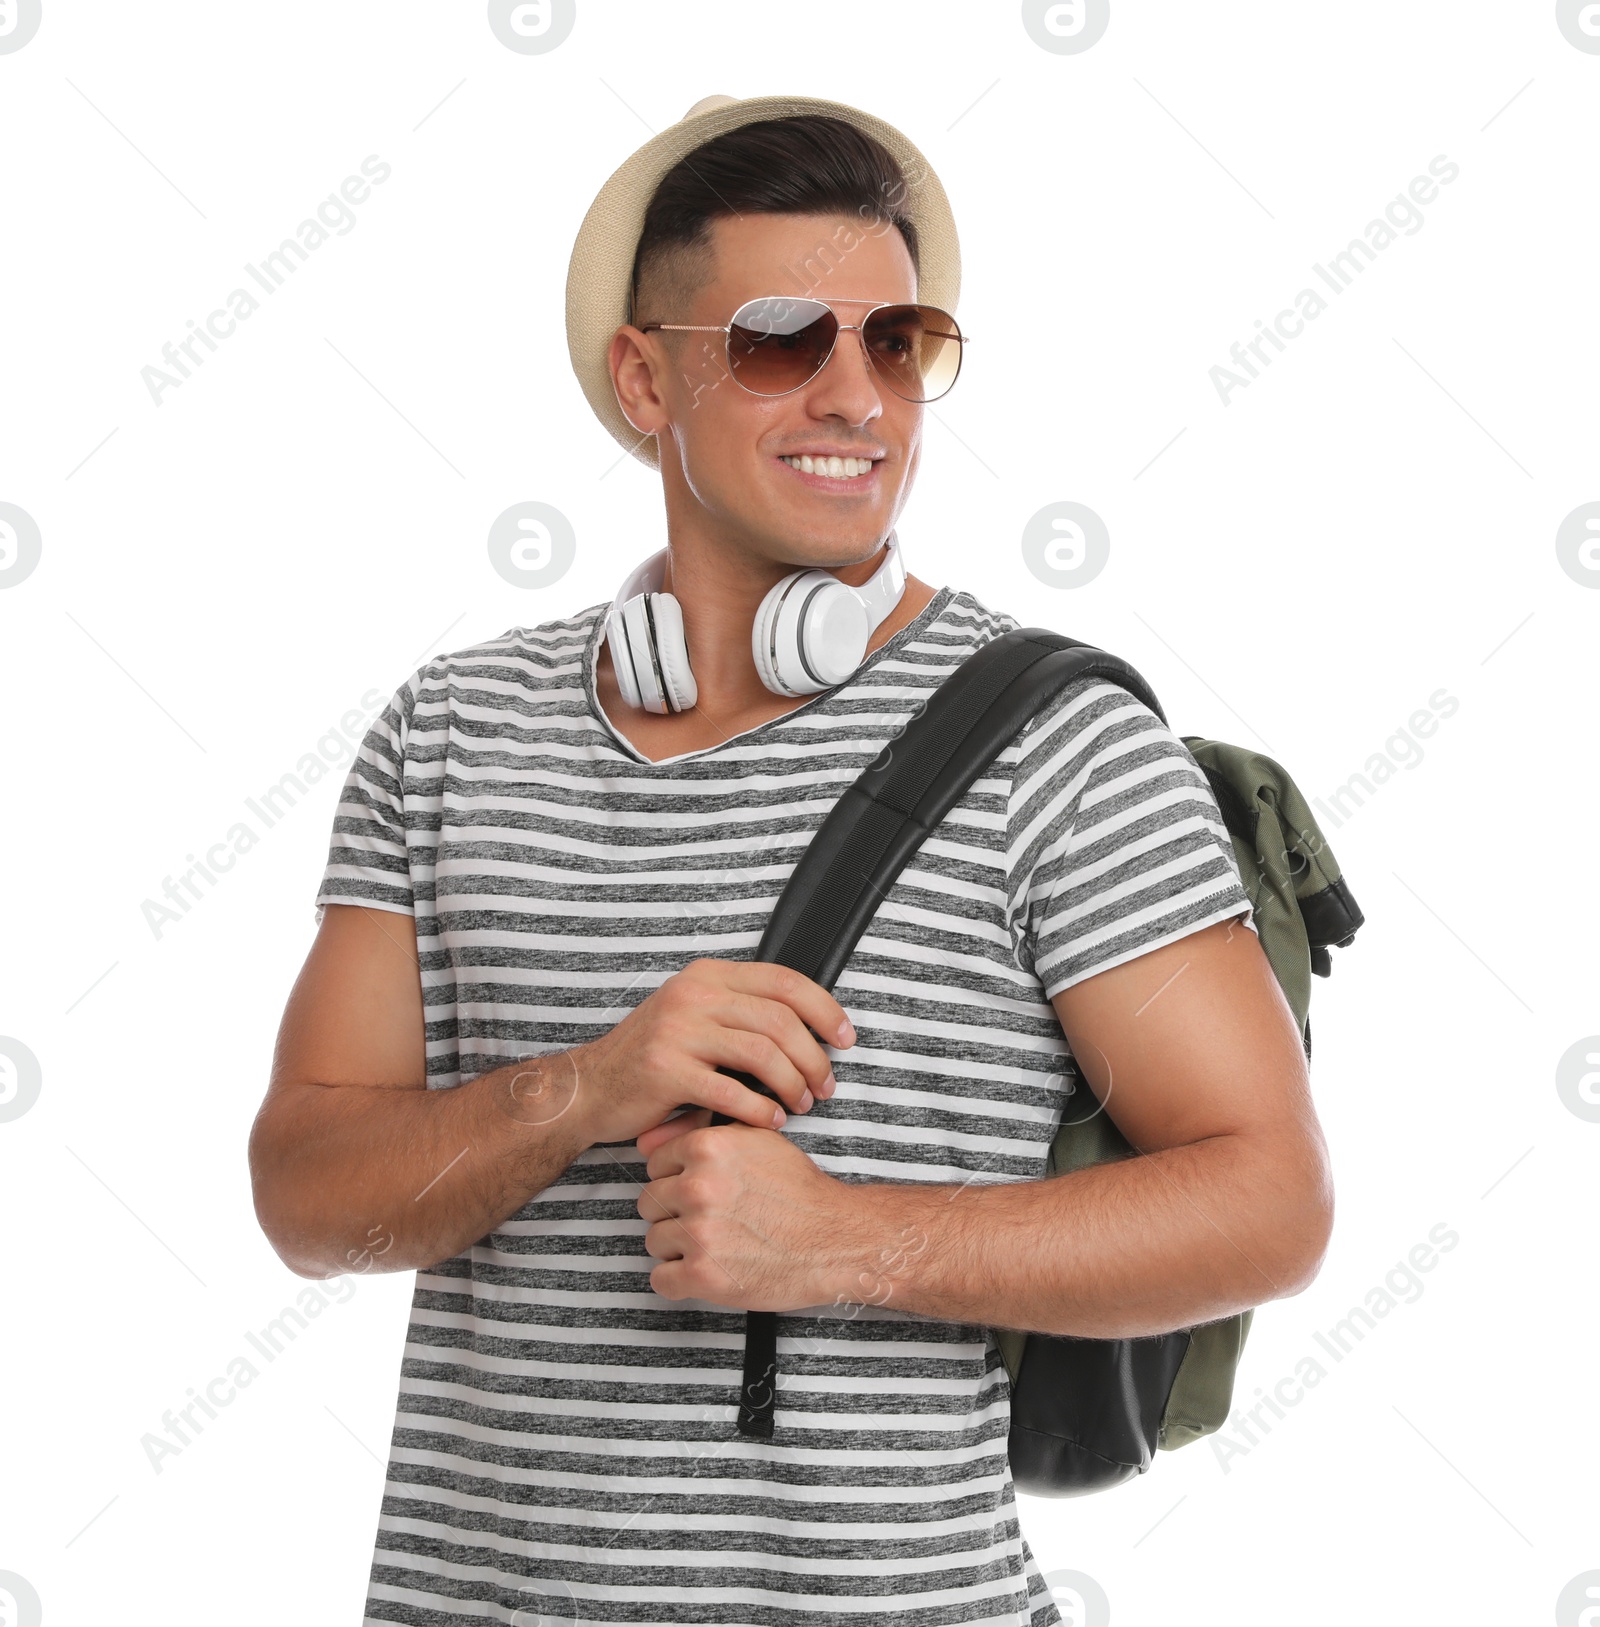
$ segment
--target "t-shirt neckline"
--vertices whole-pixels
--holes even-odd
[[[586,705],[592,719],[620,752],[642,767],[664,769],[699,760],[756,737],[812,710],[828,701],[938,621],[956,593],[949,585],[940,587],[922,611],[875,650],[840,684],[815,694],[799,706],[708,747],[659,760],[651,760],[636,748],[611,722],[599,703],[597,677],[599,652],[612,606],[610,601],[597,607],[584,657],[583,678]]]

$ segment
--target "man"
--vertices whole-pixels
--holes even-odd
[[[669,548],[654,597],[587,609],[430,662],[399,688],[350,770],[319,899],[321,927],[291,998],[250,1152],[260,1221],[285,1262],[300,1275],[416,1269],[417,1283],[366,1615],[373,1622],[1060,1622],[1018,1519],[1006,1454],[1008,1390],[992,1327],[1122,1338],[1196,1325],[1302,1289],[1315,1274],[1331,1227],[1331,1185],[1297,1031],[1256,937],[1226,831],[1193,757],[1142,703],[1096,679],[1066,686],[927,839],[885,899],[833,990],[751,957],[784,879],[835,800],[967,655],[1016,623],[963,591],[898,576],[896,524],[920,463],[925,398],[953,378],[957,247],[942,189],[904,136],[857,110],[808,98],[708,99],[618,170],[584,221],[568,284],[569,340],[588,397],[608,429],[662,475]],[[754,630],[805,568],[871,630],[827,687]],[[1047,1149],[1073,1078],[1084,1079],[1143,1157],[1043,1181]],[[735,1429],[746,1310],[781,1312],[773,1438],[753,1441]],[[791,296],[804,328],[773,313],[744,328],[732,316],[766,296]],[[797,267],[825,272],[802,294]]]

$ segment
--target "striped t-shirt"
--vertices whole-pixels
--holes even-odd
[[[366,1623],[802,1624],[828,1622],[1053,1624],[1062,1620],[1022,1531],[1007,1458],[1010,1385],[992,1332],[881,1307],[815,1308],[778,1317],[775,1433],[769,1442],[737,1433],[744,1313],[653,1293],[637,1200],[647,1172],[632,1142],[592,1147],[490,1235],[417,1275],[365,1616]],[[592,1041],[693,958],[750,959],[791,868],[838,797],[962,659],[1018,622],[947,586],[841,685],[719,744],[653,764],[615,731],[598,705],[595,675],[608,603],[434,659],[408,679],[370,730],[344,785],[318,901],[415,913],[425,1002],[428,1086],[445,1089],[508,1062]],[[1081,979],[1250,908],[1214,798],[1191,754],[1145,705],[1092,677],[1067,685],[973,785],[903,870],[834,986],[858,1042],[830,1055],[839,1088],[781,1128],[826,1171],[846,1181],[1005,1182],[1039,1178],[1075,1066],[1049,997]]]

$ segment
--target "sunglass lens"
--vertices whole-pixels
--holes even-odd
[[[757,395],[781,395],[801,387],[821,369],[831,352],[837,333],[837,320],[826,305],[808,298],[767,297],[749,301],[736,312],[728,336],[728,360],[740,383]]]
[[[879,308],[867,320],[864,336],[869,356],[879,373],[896,393],[908,400],[921,403],[931,402],[949,391],[960,370],[962,345],[956,321],[946,312],[926,305],[898,305]]]

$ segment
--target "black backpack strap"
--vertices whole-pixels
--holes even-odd
[[[788,877],[753,959],[791,967],[830,991],[878,907],[923,840],[1046,703],[1068,684],[1093,675],[1133,693],[1166,724],[1158,699],[1135,669],[1106,651],[1042,628],[1019,628],[985,643],[938,686],[926,706],[842,794]],[[773,1435],[776,1374],[776,1312],[749,1312],[746,1318],[746,1346],[738,1419],[739,1434],[762,1439]],[[763,1081],[739,1070],[721,1069],[757,1092],[771,1095]],[[712,1124],[731,1122],[725,1115],[713,1114]]]

